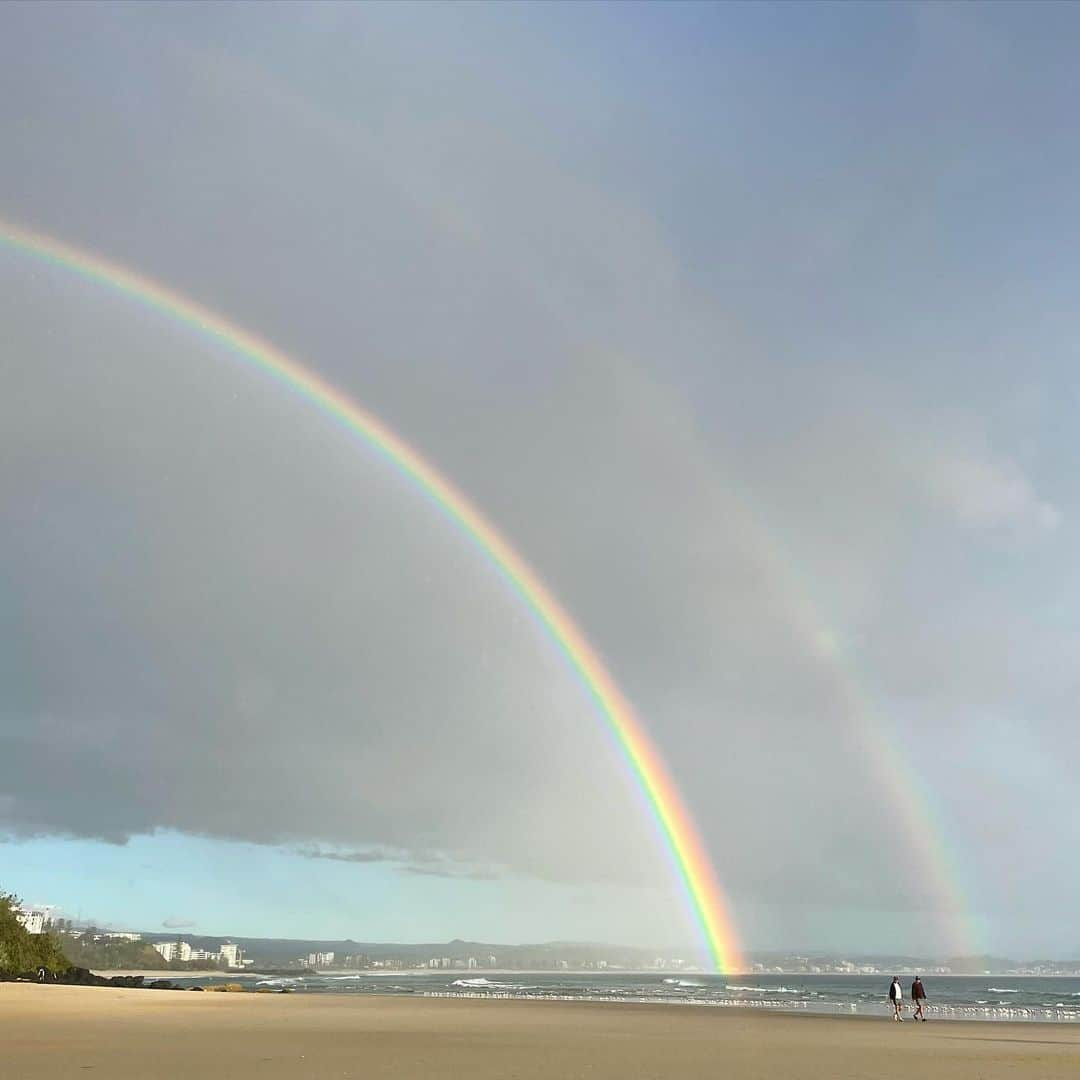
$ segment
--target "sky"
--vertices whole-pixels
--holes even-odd
[[[381,418],[466,493],[553,589],[634,705],[696,820],[747,949],[1080,956],[1076,694],[1080,655],[1075,310],[1080,149],[1073,135],[1079,10],[1067,5],[10,5],[0,10],[0,217],[144,272],[275,344]],[[639,789],[578,678],[489,562],[401,475],[294,394],[235,361],[219,344],[95,284],[0,245],[0,886],[74,916],[145,930],[369,940],[596,940],[676,946],[697,940]]]

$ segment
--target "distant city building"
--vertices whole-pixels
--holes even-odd
[[[143,940],[140,933],[133,932],[105,931],[102,936],[107,939],[114,940],[137,941]]]
[[[226,942],[221,945],[219,952],[220,961],[229,967],[238,967],[242,966],[242,948],[238,945],[230,942]]]
[[[182,941],[166,942],[153,943],[153,947],[162,957],[167,962],[179,961],[186,962],[193,960],[193,951],[190,943]]]
[[[18,922],[24,927],[28,934],[39,935],[43,933],[48,919],[48,913],[46,909],[14,908],[14,914]]]
[[[468,969],[476,969],[478,966],[478,960],[474,957],[469,957],[467,960],[466,965]]]
[[[493,955],[488,955],[487,961],[488,967],[492,968],[497,967],[497,958]]]
[[[452,965],[452,959],[445,957],[441,959],[440,967],[444,969],[449,969]]]
[[[308,966],[314,968],[326,968],[332,966],[336,955],[334,951],[316,952],[308,954],[307,963]]]

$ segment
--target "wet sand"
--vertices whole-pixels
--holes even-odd
[[[0,1075],[22,1078],[106,1077],[129,1080],[205,1077],[319,1080],[344,1077],[503,1080],[722,1077],[726,1080],[761,1080],[784,1077],[827,1080],[914,1076],[992,1080],[1080,1076],[1080,1025],[942,1022],[896,1024],[888,1020],[768,1014],[746,1010],[619,1004],[459,1000],[379,996],[226,994],[0,984],[0,1021],[4,1034]]]

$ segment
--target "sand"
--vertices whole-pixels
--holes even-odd
[[[924,1077],[992,1080],[1080,1076],[1080,1025],[939,1022],[897,1024],[887,1020],[768,1014],[747,1010],[620,1004],[460,1000],[375,996],[221,994],[0,984],[0,1075],[21,1078],[178,1078],[211,1077],[307,1080],[327,1078],[464,1078],[486,1080],[721,1077],[728,1080]]]

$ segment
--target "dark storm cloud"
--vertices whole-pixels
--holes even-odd
[[[1022,317],[985,301],[1008,292],[993,265],[968,277],[940,252],[940,276],[926,274],[927,253],[953,222],[948,186],[989,172],[1002,151],[991,136],[959,161],[951,133],[989,104],[955,98],[954,25],[912,15],[914,80],[866,108],[866,129],[897,133],[876,155],[830,112],[829,86],[817,106],[733,56],[718,66],[748,90],[657,112],[664,88],[565,62],[560,94],[538,79],[556,55],[501,25],[502,50],[478,49],[467,21],[431,11],[441,32],[418,40],[390,9],[319,8],[299,20],[274,8],[256,36],[237,8],[217,12],[213,37],[187,10],[8,9],[0,49],[4,145],[17,147],[0,178],[0,210],[156,274],[298,354],[401,431],[475,499],[565,601],[640,711],[697,816],[724,879],[740,904],[932,911],[942,900],[898,824],[896,796],[866,753],[867,724],[911,756],[939,801],[924,810],[997,877],[1013,858],[1073,896],[1079,883],[1048,871],[1058,841],[1025,827],[1059,817],[1068,786],[1057,765],[1080,749],[1071,716],[1076,636],[1067,627],[1072,482],[1054,465],[1071,449],[1053,392],[1063,360],[1052,311]],[[398,862],[403,875],[532,876],[567,882],[669,880],[639,794],[583,690],[529,614],[459,533],[399,476],[297,400],[156,314],[6,252],[0,255],[0,641],[0,823],[21,835],[56,833],[115,841],[159,829],[288,846],[313,859]],[[789,101],[809,107],[814,153],[790,132]],[[980,52],[963,59],[974,85],[992,85],[993,64]],[[971,233],[994,252],[1009,246],[989,226]],[[912,131],[908,112],[939,118]]]

